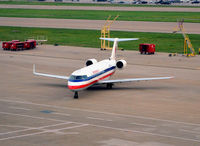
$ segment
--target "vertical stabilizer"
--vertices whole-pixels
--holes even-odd
[[[118,38],[116,38],[115,37],[114,42],[111,55],[110,59],[113,60],[111,59],[115,60],[116,52],[116,51],[118,48]]]

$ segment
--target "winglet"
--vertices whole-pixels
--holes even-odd
[[[33,74],[35,75],[49,77],[56,78],[68,80],[70,78],[67,76],[63,76],[48,74],[36,72],[36,68],[34,63],[33,65]]]

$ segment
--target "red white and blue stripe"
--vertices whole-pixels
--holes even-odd
[[[89,87],[101,80],[107,79],[110,78],[111,75],[114,74],[116,67],[117,66],[112,66],[104,70],[94,74],[84,79],[75,80],[71,79],[68,80],[68,88],[71,90],[81,90]]]

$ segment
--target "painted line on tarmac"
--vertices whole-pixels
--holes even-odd
[[[72,116],[69,114],[62,113],[54,112],[52,113],[51,114],[66,116]]]
[[[57,131],[59,132],[54,132],[55,134],[62,135],[68,135],[71,134],[69,135],[79,134],[79,132],[61,132]]]
[[[59,132],[55,134],[66,134],[64,135],[71,134],[69,135],[75,134],[79,134],[79,132]]]
[[[63,125],[71,124],[73,122],[63,122],[65,123],[60,123],[52,125],[43,126],[34,128],[32,129],[40,130],[46,128],[58,126]]]
[[[47,131],[49,130],[45,130],[44,128],[52,127],[63,125],[70,124],[73,122],[64,122],[66,123],[61,123],[50,125],[38,127],[29,127],[26,129],[19,130],[13,131],[2,133],[0,133],[0,135],[5,135],[14,133],[26,131],[33,130],[43,130],[43,128],[46,132]]]
[[[130,132],[135,133],[145,134],[150,135],[163,137],[168,138],[183,140],[188,141],[199,142],[200,144],[200,140],[193,139],[180,137],[175,136],[171,136],[167,135],[159,134],[148,132],[140,131],[136,130],[132,130],[121,128],[117,128],[108,126],[104,126],[100,125],[92,124],[77,122],[69,121],[72,123],[77,123],[82,125],[79,125],[79,126],[83,125],[81,126],[90,126],[102,128],[115,130],[122,131]],[[47,131],[42,131],[44,132],[38,132],[30,134],[21,135],[19,136],[15,136],[8,138],[4,138],[0,139],[0,141],[3,140],[12,139],[16,138],[29,136],[34,135],[40,134],[47,133]],[[37,117],[27,115],[23,115],[10,113],[4,112],[0,112],[1,113],[11,115],[19,116],[28,117],[40,119],[45,119],[47,118]],[[52,119],[50,120],[59,121],[63,121],[65,120],[60,120]],[[71,127],[66,127],[69,128]]]
[[[14,133],[22,132],[34,129],[32,128],[26,128],[28,129],[18,130],[13,131],[2,133],[0,133],[0,135],[6,135]]]
[[[129,123],[133,125],[143,126],[150,127],[154,128],[158,126],[154,125],[146,124],[138,123],[133,122],[135,123],[131,122],[133,123]]]
[[[6,140],[19,138],[24,137],[35,135],[46,133],[48,132],[44,131],[41,131],[43,132],[39,132],[28,134],[27,134],[16,136],[4,138],[1,138],[0,141]]]
[[[64,128],[53,130],[46,130],[41,132],[37,132],[29,134],[26,134],[15,136],[5,138],[1,138],[0,141],[14,139],[24,137],[36,135],[40,134],[49,133],[53,132],[54,133],[60,130],[64,130],[78,128],[87,126],[90,124],[83,124],[81,125],[75,126]],[[69,134],[68,132],[67,134]]]
[[[95,120],[108,121],[112,121],[114,120],[100,118],[92,117],[88,117],[86,118]]]
[[[123,114],[112,113],[108,112],[94,111],[85,109],[75,108],[64,107],[52,105],[44,104],[40,104],[31,102],[23,101],[14,101],[17,99],[10,100],[4,99],[0,99],[0,101],[7,102],[15,103],[26,104],[38,106],[48,107],[60,109],[68,110],[72,110],[84,112],[96,113],[100,114],[104,114],[116,116],[125,117],[132,118],[143,119],[148,120],[159,121],[171,123],[182,124],[189,125],[200,126],[200,124],[192,123],[183,122],[179,121],[169,120],[162,119],[150,117],[138,116]]]
[[[21,116],[29,118],[34,118],[43,120],[47,120],[59,122],[65,122],[67,121],[55,119],[49,118],[40,117],[34,116],[25,115],[12,113],[4,112],[0,112],[0,114],[4,114],[16,116]]]
[[[133,130],[126,129],[120,128],[116,128],[107,126],[103,126],[99,125],[90,124],[90,126],[98,127],[102,128],[115,130],[122,131],[130,132],[135,133],[145,134],[150,135],[163,137],[168,138],[176,139],[188,141],[199,142],[200,144],[200,140],[193,139],[180,137],[175,136],[171,136],[167,135],[159,134],[148,132]]]
[[[4,125],[0,124],[0,126],[7,127],[22,128],[30,128],[30,127],[18,125]]]
[[[10,106],[9,108],[20,110],[32,110],[27,108],[16,107]]]
[[[88,126],[90,125],[88,124],[83,124],[79,125],[68,127],[58,129],[50,130],[44,130],[48,132],[53,132],[53,133],[63,130],[65,130],[77,128]]]
[[[189,130],[181,129],[180,130],[182,131],[191,133],[198,134],[200,135],[200,132],[196,131]]]

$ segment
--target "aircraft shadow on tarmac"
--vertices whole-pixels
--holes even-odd
[[[124,92],[129,91],[133,91],[133,92],[135,91],[148,92],[148,90],[152,90],[156,92],[156,91],[161,90],[172,90],[170,89],[174,90],[174,88],[169,86],[163,86],[165,85],[161,86],[141,86],[137,85],[128,87],[126,85],[122,86],[124,85],[117,86],[119,85],[112,86],[114,87],[111,89],[107,89],[105,85],[100,85],[96,86],[93,86],[88,88],[88,89],[81,92],[80,91],[81,97],[85,98],[88,97],[92,97],[99,93],[97,92],[112,91],[110,92],[115,91],[122,91]],[[113,98],[115,98],[114,96]]]
[[[124,85],[117,86],[119,85],[114,85],[112,89],[108,89],[107,90],[106,85],[95,85],[88,88],[89,89],[80,92],[81,96],[81,97],[85,98],[88,97],[92,97],[97,94],[99,93],[97,92],[110,91],[131,91],[129,90],[137,91],[154,90],[154,91],[161,90],[173,90],[176,88],[167,85],[157,86],[153,85],[155,86],[150,85],[152,86],[145,85],[144,87],[144,85],[140,86],[142,85],[138,85],[127,87],[126,85],[122,86]],[[65,88],[66,90],[68,89],[67,84],[51,83],[38,83],[36,84],[42,87],[43,86],[58,88]],[[68,91],[70,92],[69,89]]]
[[[160,85],[158,86],[139,86],[137,85],[129,87],[120,85],[121,86],[114,85],[112,89],[107,89],[106,86],[107,85],[95,85],[90,87],[85,91],[92,91],[105,90],[109,91],[108,90],[152,90],[167,89],[174,89],[174,86],[173,88],[169,86],[163,86],[165,85],[161,86]],[[37,83],[38,85],[43,86],[55,87],[56,89],[56,87],[61,88],[68,88],[67,85],[68,84],[47,83]]]
[[[123,86],[122,85],[120,86],[114,85],[112,89],[107,89],[105,85],[100,85],[102,86],[93,86],[88,88],[87,90],[90,91],[106,90],[152,90],[167,89],[171,89],[171,87],[165,86],[140,86],[136,85],[131,87]]]

